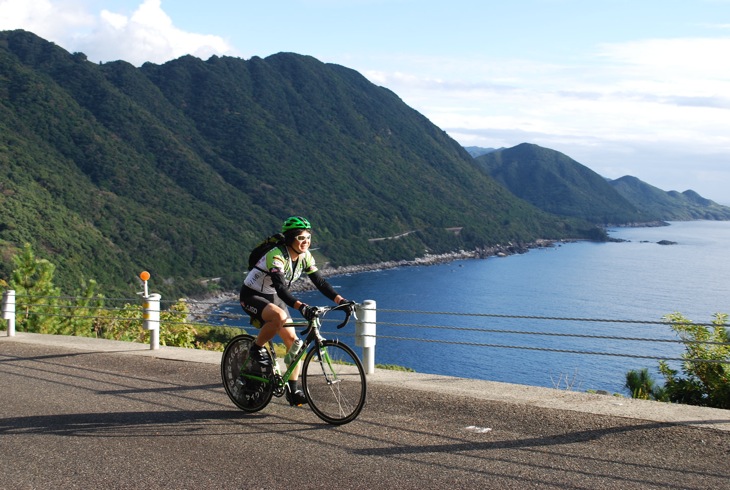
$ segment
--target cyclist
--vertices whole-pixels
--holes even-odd
[[[284,325],[291,320],[287,306],[298,310],[305,319],[309,321],[315,317],[315,309],[294,297],[289,288],[303,273],[307,275],[319,291],[337,304],[354,305],[334,290],[317,269],[314,258],[309,250],[311,244],[312,228],[308,220],[299,216],[292,216],[284,221],[281,230],[285,238],[284,245],[275,247],[261,257],[254,268],[247,274],[240,292],[240,303],[243,309],[251,318],[251,324],[260,329],[255,342],[251,347],[250,356],[262,373],[268,373],[271,367],[271,361],[264,346],[278,334],[285,344],[287,351],[286,361],[293,359],[301,348],[301,341],[297,337],[294,327]],[[307,403],[306,396],[298,386],[299,366],[292,373],[288,386],[286,397],[290,404],[299,406]]]

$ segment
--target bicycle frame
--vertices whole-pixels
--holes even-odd
[[[259,376],[244,371],[240,373],[243,377],[261,382],[267,384],[273,381],[275,383],[274,390],[274,396],[281,397],[284,393],[285,386],[291,377],[294,370],[300,362],[307,354],[312,345],[321,349],[321,345],[325,338],[320,334],[321,321],[319,315],[308,322],[289,322],[284,325],[288,327],[306,327],[301,334],[307,334],[303,342],[302,348],[283,374],[278,365],[274,347],[273,339],[268,342],[271,357],[274,376],[272,379]],[[329,307],[318,308],[320,314],[336,309]],[[349,317],[336,328],[344,326],[349,321]],[[328,356],[324,359],[327,364],[331,364],[331,360]],[[323,351],[326,357],[326,350]],[[335,381],[328,380],[330,383]]]

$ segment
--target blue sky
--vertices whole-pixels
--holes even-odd
[[[511,147],[526,141],[560,151],[608,178],[632,175],[664,190],[693,190],[722,204],[730,203],[730,0],[298,0],[260,1],[239,0],[0,0],[0,30],[25,28],[69,50],[83,52],[93,61],[126,60],[138,66],[147,60],[158,64],[189,53],[206,60],[212,54],[250,58],[284,51],[300,53],[357,70],[373,82],[390,89],[464,146]]]

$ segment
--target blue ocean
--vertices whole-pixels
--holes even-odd
[[[664,227],[610,229],[608,234],[625,242],[594,243],[590,242],[565,243],[512,256],[462,260],[432,266],[416,266],[333,277],[329,280],[346,297],[357,301],[374,300],[377,305],[377,341],[374,360],[379,364],[396,364],[421,372],[581,391],[598,390],[627,394],[624,383],[627,370],[649,368],[659,382],[656,358],[678,358],[684,350],[682,344],[655,340],[675,341],[679,339],[667,325],[660,324],[665,315],[677,312],[698,323],[709,323],[716,312],[730,312],[730,222],[696,221],[674,222]],[[332,333],[354,346],[354,325]],[[317,291],[299,295],[311,305],[328,303]],[[227,305],[222,309],[240,313],[239,305]],[[666,245],[656,243],[663,240],[677,243]]]

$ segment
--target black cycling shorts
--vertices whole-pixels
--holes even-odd
[[[239,299],[242,308],[250,317],[250,324],[257,328],[261,328],[265,322],[261,316],[265,307],[272,303],[280,308],[289,315],[288,307],[281,298],[274,294],[264,294],[244,286],[241,289]]]

